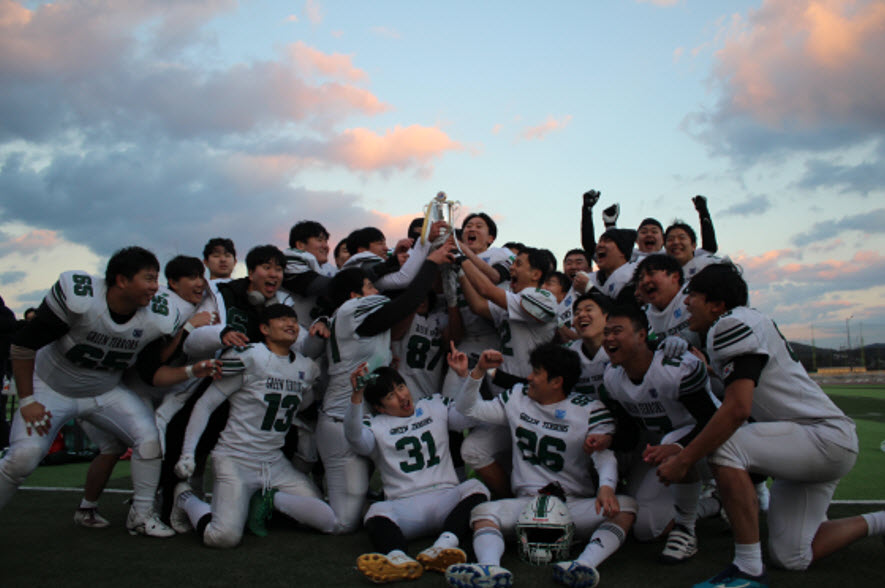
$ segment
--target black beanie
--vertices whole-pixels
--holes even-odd
[[[612,228],[605,231],[599,239],[605,238],[613,241],[625,257],[628,262],[631,259],[635,240],[637,236],[637,231],[630,229]]]

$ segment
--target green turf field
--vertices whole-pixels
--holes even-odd
[[[270,523],[271,536],[263,539],[247,534],[238,548],[224,552],[203,547],[195,535],[183,535],[164,540],[128,536],[122,526],[127,512],[126,494],[110,493],[102,498],[102,511],[112,522],[110,529],[88,530],[74,526],[70,518],[80,498],[79,492],[21,490],[0,514],[0,587],[36,586],[101,588],[107,586],[337,586],[370,586],[353,567],[356,556],[371,549],[365,533],[339,537],[322,536],[299,528],[279,517]],[[631,540],[600,568],[602,588],[686,587],[715,573],[732,559],[732,541],[726,525],[717,518],[698,522],[700,553],[688,563],[673,568],[655,563],[661,544],[639,544]],[[885,387],[826,388],[836,401],[857,423],[862,448],[855,470],[843,480],[835,496],[839,500],[885,500],[882,472],[885,468],[885,454],[878,448],[885,437]],[[786,588],[837,586],[843,588],[885,586],[885,546],[879,538],[867,538],[824,561],[816,562],[811,571],[802,573],[770,569],[771,585]],[[86,464],[41,467],[27,482],[27,486],[82,487]],[[513,571],[516,586],[554,586],[548,569],[524,565],[509,548],[502,564]],[[882,508],[881,504],[834,504],[829,516],[839,517]],[[130,488],[128,462],[119,463],[111,487]],[[440,575],[426,575],[408,586],[445,586]],[[413,542],[413,554],[430,544],[430,538]]]

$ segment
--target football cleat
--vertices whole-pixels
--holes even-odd
[[[75,512],[73,519],[74,523],[80,526],[91,528],[105,528],[110,525],[109,521],[99,514],[96,506],[92,508],[78,508]]]
[[[182,498],[187,499],[186,493],[194,494],[191,487],[186,481],[181,481],[175,486],[172,507],[169,517],[171,527],[178,533],[183,534],[189,532],[193,528],[186,512],[183,507],[183,502]]]
[[[465,552],[459,548],[447,548],[431,546],[418,554],[416,560],[427,570],[444,573],[449,566],[455,564],[465,563],[467,558]]]
[[[252,533],[260,537],[265,537],[268,533],[266,525],[266,521],[271,519],[273,512],[273,497],[276,493],[278,489],[270,489],[265,491],[261,490],[255,492],[250,500],[247,522],[247,526]]]
[[[598,585],[600,578],[599,574],[595,568],[576,560],[572,561],[565,561],[554,564],[553,569],[553,577],[556,582],[573,588],[593,588]]]
[[[695,535],[682,525],[676,524],[669,534],[663,550],[659,558],[662,563],[671,564],[680,563],[689,559],[697,553],[697,540]]]
[[[457,588],[510,588],[512,584],[512,573],[507,569],[497,565],[475,564],[468,564],[455,564],[446,569],[445,575],[448,585]]]
[[[732,563],[724,570],[715,576],[703,582],[694,585],[693,588],[768,588],[768,579],[765,573],[759,576],[752,576],[741,571]]]
[[[422,565],[401,551],[395,550],[388,554],[372,553],[363,554],[357,558],[357,569],[373,583],[385,583],[406,580],[413,580],[419,578],[423,572]]]
[[[163,523],[155,513],[151,512],[144,514],[137,513],[134,508],[130,508],[126,523],[126,527],[130,535],[143,535],[158,538],[166,538],[174,536],[176,533],[172,528]]]

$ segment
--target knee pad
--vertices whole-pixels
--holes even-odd
[[[162,457],[161,447],[158,436],[154,436],[153,438],[142,440],[142,442],[133,448],[133,457],[145,460],[154,459],[158,459]]]

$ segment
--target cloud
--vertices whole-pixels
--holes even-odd
[[[16,251],[24,254],[33,252],[38,250],[55,246],[61,243],[55,231],[37,229],[17,237],[8,238],[0,242],[0,256],[5,255],[12,251]]]
[[[317,0],[306,0],[304,7],[304,12],[309,21],[314,25],[320,24],[323,20],[322,8]]]
[[[805,164],[805,170],[797,184],[800,189],[839,189],[841,193],[854,192],[867,196],[871,192],[880,191],[885,184],[885,168],[882,164],[885,159],[885,141],[879,140],[875,150],[863,162],[855,164],[849,164],[818,158],[809,159]]]
[[[401,39],[401,34],[397,30],[382,26],[375,26],[370,29],[373,34],[380,37],[391,39]]]
[[[353,66],[352,56],[339,54],[328,55],[318,50],[308,46],[303,41],[298,41],[288,47],[293,61],[300,73],[306,76],[312,73],[317,73],[324,76],[356,82],[366,81],[368,75],[360,69]]]
[[[759,9],[749,11],[748,16],[734,15],[728,20],[717,52],[713,83],[719,98],[713,108],[686,116],[684,128],[709,146],[714,153],[727,155],[744,165],[754,164],[763,154],[823,153],[877,139],[885,129],[885,62],[880,57],[885,51],[885,4],[875,0],[842,1],[838,0],[765,0]]]
[[[794,235],[791,240],[797,246],[801,247],[834,237],[845,231],[860,231],[866,234],[881,233],[885,232],[885,208],[880,208],[861,214],[844,217],[838,220],[826,221],[814,224],[808,231]]]
[[[22,271],[8,271],[0,273],[0,285],[6,285],[11,284],[17,282],[21,280],[26,276],[26,272]]]
[[[664,7],[673,6],[682,2],[682,0],[634,0],[638,3],[647,3],[655,5],[660,7]]]
[[[407,127],[397,126],[381,135],[364,128],[356,128],[347,130],[330,145],[330,150],[336,159],[345,162],[352,168],[365,170],[397,168],[402,169],[415,165],[426,167],[429,162],[447,151],[464,149],[461,145],[448,137],[445,132],[437,128],[412,125]]]
[[[764,195],[752,196],[742,202],[736,203],[720,212],[720,216],[749,216],[762,214],[768,211],[772,206],[770,199]]]
[[[545,122],[538,125],[527,128],[520,133],[520,137],[525,140],[539,140],[544,138],[550,132],[560,130],[568,126],[572,119],[572,115],[566,115],[558,120],[552,116],[548,116]]]

